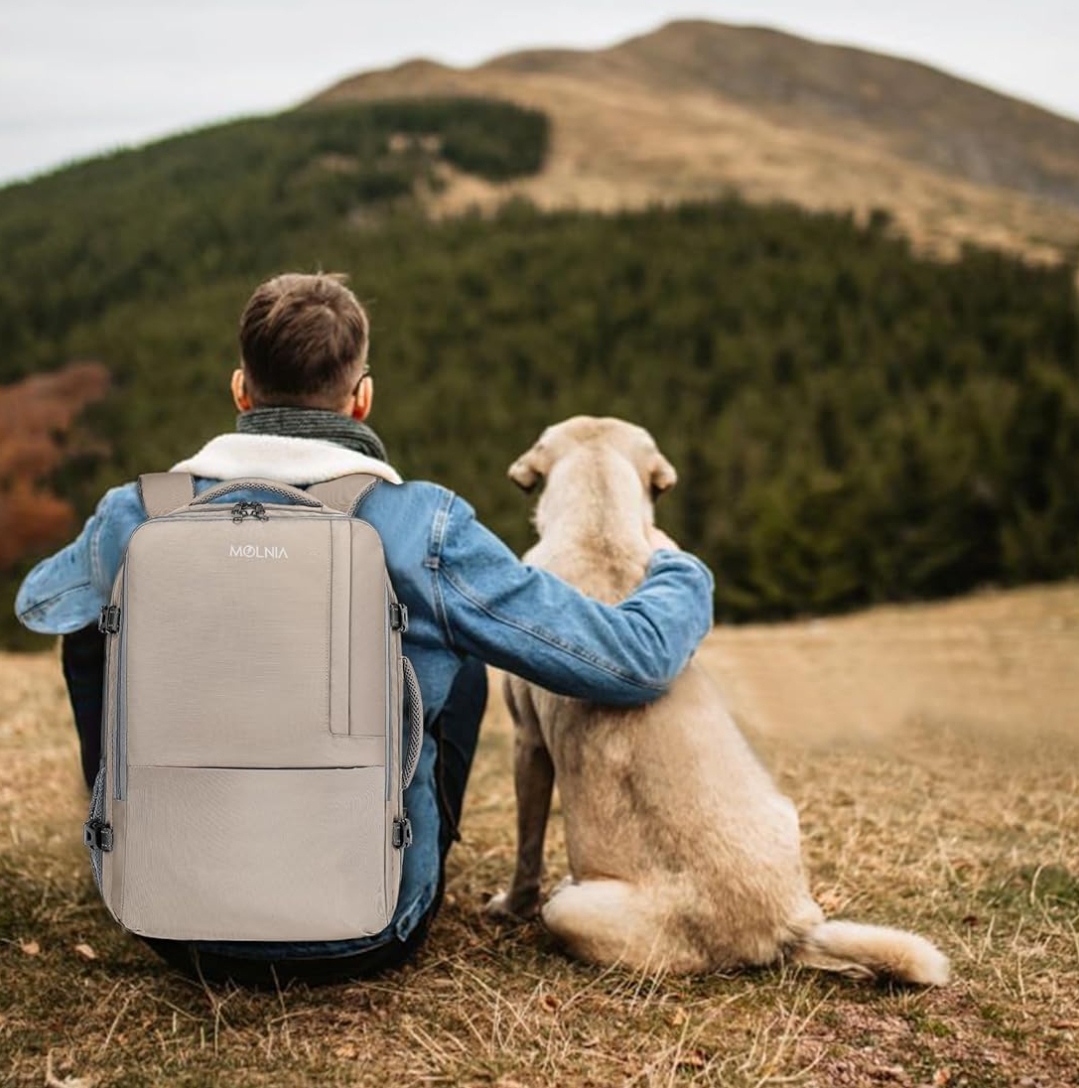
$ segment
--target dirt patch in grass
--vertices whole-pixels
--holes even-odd
[[[824,624],[718,631],[702,653],[783,788],[801,808],[807,862],[816,893],[830,914],[901,925],[929,935],[952,956],[956,982],[943,992],[865,986],[786,969],[692,979],[652,979],[568,962],[535,925],[504,933],[479,918],[484,898],[509,880],[513,851],[511,733],[504,707],[492,701],[469,795],[461,842],[451,857],[446,905],[421,956],[410,967],[372,982],[271,994],[197,985],[172,974],[110,922],[95,895],[78,837],[85,804],[57,660],[53,655],[0,657],[0,1083],[42,1085],[316,1085],[459,1084],[526,1088],[543,1085],[1079,1085],[1079,730],[1066,728],[1076,711],[1074,662],[1079,661],[1079,589],[1062,587],[917,609],[883,611]],[[551,880],[565,871],[557,814],[549,850]],[[1022,669],[1036,680],[1023,696]]]

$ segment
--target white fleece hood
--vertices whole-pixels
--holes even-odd
[[[228,433],[213,438],[193,456],[177,463],[171,470],[219,480],[256,477],[299,486],[306,486],[354,473],[367,473],[393,484],[402,483],[400,475],[387,463],[328,441],[268,434]]]

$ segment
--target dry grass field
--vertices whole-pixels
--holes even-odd
[[[776,778],[801,808],[807,860],[816,894],[831,914],[903,925],[931,935],[953,959],[955,983],[936,993],[867,986],[787,969],[687,980],[646,978],[568,962],[535,926],[500,933],[479,918],[485,896],[507,882],[512,862],[511,734],[504,708],[492,701],[459,844],[451,858],[447,904],[416,964],[375,982],[267,994],[203,987],[169,974],[108,920],[95,895],[78,836],[85,804],[55,655],[0,656],[0,1083],[76,1087],[115,1085],[581,1085],[1079,1085],[1079,587],[1074,584],[792,625],[717,630],[701,653]],[[564,865],[556,817],[549,856],[552,879]]]

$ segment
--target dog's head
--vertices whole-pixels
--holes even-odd
[[[660,451],[654,439],[644,428],[613,417],[602,418],[577,416],[546,428],[534,445],[517,459],[508,470],[509,477],[526,491],[531,492],[551,474],[557,464],[572,456],[591,453],[597,456],[613,453],[625,459],[639,478],[644,496],[649,505],[677,482],[677,472]]]

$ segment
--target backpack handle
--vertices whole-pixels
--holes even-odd
[[[418,765],[422,746],[424,727],[422,698],[418,681],[408,656],[401,655],[405,686],[405,700],[409,722],[408,746],[403,764],[402,777],[402,788],[407,788],[411,783]]]
[[[324,503],[300,489],[287,484],[261,478],[253,477],[225,481],[208,489],[189,502],[189,507],[208,503],[227,494],[243,490],[253,490],[270,492],[299,505],[317,508],[326,508]]]

